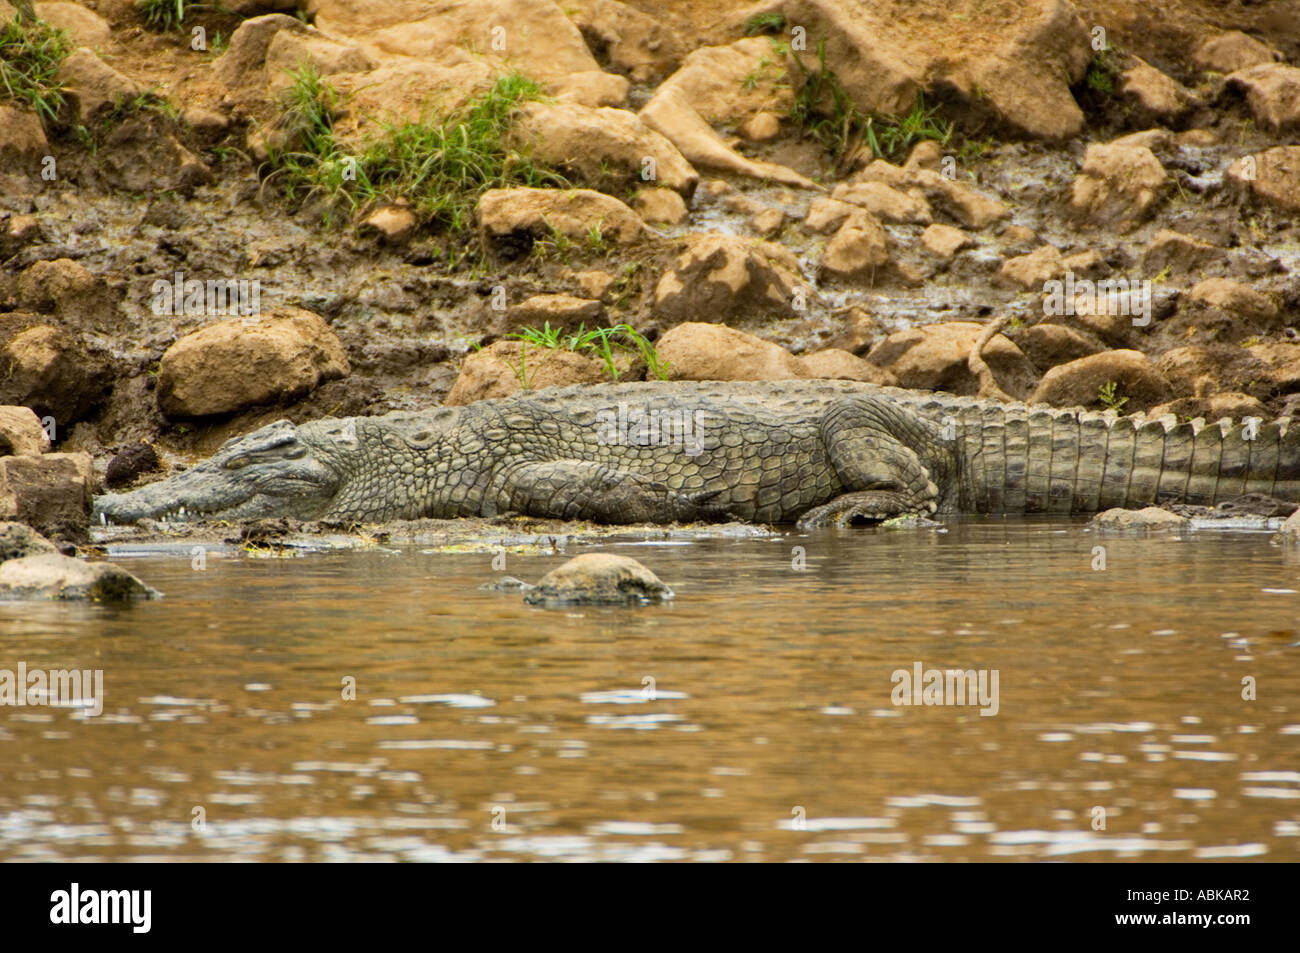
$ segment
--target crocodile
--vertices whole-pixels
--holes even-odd
[[[223,444],[212,457],[157,483],[95,499],[94,514],[102,522],[288,517],[349,523],[517,514],[618,524],[687,521],[737,521],[813,526],[959,514],[1076,514],[1171,503],[1210,505],[1254,493],[1300,503],[1300,431],[1289,419],[1204,422],[1007,403],[843,381],[645,382],[543,389],[466,405],[370,417],[326,418],[297,425],[281,420]]]

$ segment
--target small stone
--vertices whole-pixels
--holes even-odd
[[[530,605],[633,605],[674,599],[674,592],[645,566],[631,558],[601,553],[592,553],[576,557],[542,577],[536,588],[529,590],[524,598]]]

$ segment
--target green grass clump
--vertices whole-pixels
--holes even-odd
[[[647,366],[647,375],[665,381],[671,363],[660,359],[653,344],[631,325],[623,324],[587,330],[582,324],[575,333],[566,335],[558,328],[552,329],[547,321],[543,329],[525,328],[506,337],[523,342],[525,357],[528,345],[544,349],[563,349],[579,353],[591,353],[600,359],[611,378],[617,381],[621,375],[614,360],[619,352],[640,356]],[[523,370],[517,370],[517,377]]]
[[[802,75],[803,83],[795,98],[790,116],[812,137],[829,151],[837,165],[864,142],[870,147],[875,157],[892,161],[904,157],[914,144],[927,139],[947,144],[953,133],[952,123],[943,117],[939,106],[926,107],[923,94],[910,112],[901,116],[866,113],[856,105],[826,61],[826,42],[823,36],[817,46],[817,68],[811,69],[797,57],[792,57]]]
[[[150,28],[158,30],[179,30],[185,18],[196,5],[188,0],[138,0],[136,5]]]
[[[1096,52],[1088,64],[1084,79],[1084,85],[1088,92],[1098,97],[1104,98],[1113,96],[1122,71],[1120,64],[1120,51],[1114,45],[1108,44],[1101,50]]]
[[[784,15],[778,12],[754,13],[744,23],[745,36],[753,36],[763,34],[774,34],[782,31],[786,23]]]
[[[459,232],[468,226],[478,197],[488,189],[511,186],[569,186],[564,178],[510,149],[505,143],[510,117],[521,102],[541,98],[541,86],[518,74],[501,75],[490,89],[444,119],[386,125],[383,134],[365,145],[357,155],[348,151],[335,139],[334,128],[340,105],[336,91],[309,63],[290,73],[293,78],[278,131],[288,145],[272,151],[272,163],[290,199],[322,192],[340,199],[353,209],[378,201],[404,198],[424,218]]]
[[[0,26],[0,83],[6,96],[35,110],[44,122],[54,123],[64,103],[62,87],[56,76],[62,63],[76,46],[65,32],[38,18],[22,20],[13,19]]]
[[[1117,394],[1118,385],[1116,381],[1109,381],[1099,387],[1098,400],[1106,408],[1122,414],[1124,405],[1128,402],[1128,398]]]

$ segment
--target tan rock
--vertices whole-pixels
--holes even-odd
[[[0,407],[0,456],[35,456],[44,453],[50,449],[50,440],[37,415],[28,407],[23,406],[5,405]]]
[[[1113,381],[1116,385],[1116,397],[1129,399],[1123,406],[1124,413],[1142,409],[1168,401],[1172,395],[1169,383],[1154,364],[1141,352],[1130,350],[1116,350],[1103,352],[1075,360],[1048,370],[1030,399],[1030,403],[1046,403],[1058,407],[1100,407],[1099,391]]]
[[[1042,289],[1047,281],[1061,277],[1067,269],[1060,251],[1052,245],[1046,244],[1028,254],[1012,257],[1004,261],[992,282],[997,285],[1027,290]]]
[[[626,105],[631,83],[625,78],[615,74],[595,70],[582,73],[575,73],[551,80],[545,90],[559,102],[595,108],[606,107],[620,108]]]
[[[935,140],[922,140],[913,147],[902,167],[907,170],[924,169],[940,173],[944,154],[943,146]]]
[[[929,224],[932,220],[930,207],[922,196],[902,192],[882,182],[867,181],[856,183],[845,183],[838,186],[831,192],[831,199],[857,206],[866,210],[881,221],[909,224]]]
[[[563,9],[579,27],[590,48],[598,51],[598,58],[608,58],[608,69],[628,76],[636,83],[657,83],[677,67],[686,51],[684,45],[663,19],[649,15],[629,5],[611,0],[574,0],[563,5]]]
[[[1039,324],[1027,329],[1016,338],[1016,342],[1032,363],[1041,371],[1101,352],[1103,347],[1077,331],[1065,326],[1056,324]]]
[[[781,117],[776,113],[765,111],[759,111],[747,119],[738,126],[737,131],[743,138],[750,142],[761,143],[770,141],[777,138],[781,132]]]
[[[669,362],[668,377],[674,380],[781,380],[802,378],[806,375],[800,360],[779,345],[723,325],[688,322],[672,328],[656,342],[656,350],[660,360]]]
[[[116,299],[104,281],[70,258],[34,262],[19,277],[17,285],[19,306],[22,310],[56,314],[64,325],[98,325],[105,329],[116,326],[117,322],[111,320],[116,307]]]
[[[515,145],[526,150],[535,161],[560,169],[571,179],[601,190],[616,191],[633,184],[644,186],[657,185],[678,191],[689,198],[699,181],[699,175],[670,141],[644,124],[636,114],[623,109],[593,108],[569,104],[529,103],[522,107],[513,124],[511,139]]]
[[[786,217],[784,212],[778,208],[765,208],[752,216],[749,223],[752,230],[764,238],[770,238],[777,234],[785,224]]]
[[[937,258],[946,261],[952,259],[961,249],[975,245],[974,240],[959,229],[946,225],[936,223],[927,227],[921,237],[921,242],[926,251]]]
[[[41,171],[40,160],[50,152],[42,123],[37,115],[31,111],[0,103],[0,158],[6,170],[21,171],[34,175]]]
[[[1254,155],[1242,157],[1230,165],[1228,177],[1240,187],[1247,188],[1257,198],[1285,210],[1300,212],[1300,146],[1279,146]]]
[[[672,269],[662,274],[656,286],[654,308],[655,315],[666,324],[676,324],[693,319],[723,322],[735,320],[756,321],[771,317],[794,317],[816,295],[803,279],[796,259],[782,245],[717,233],[699,233],[686,237],[684,251],[677,258]]]
[[[0,383],[0,403],[31,407],[42,418],[51,417],[56,427],[65,429],[88,415],[101,404],[111,380],[107,365],[100,357],[90,354],[82,343],[67,331],[47,324],[35,323],[11,338],[0,352],[0,365],[6,369]]]
[[[686,220],[689,215],[689,211],[685,202],[679,193],[668,188],[648,188],[639,190],[631,205],[646,223],[676,225]]]
[[[418,218],[409,208],[401,206],[386,206],[369,213],[362,223],[363,227],[372,230],[387,241],[397,243],[409,238],[418,226]]]
[[[1225,278],[1210,278],[1197,283],[1188,293],[1189,298],[1250,319],[1270,321],[1278,317],[1279,309],[1277,301],[1241,282]]]
[[[1266,129],[1281,133],[1300,129],[1300,68],[1278,63],[1265,63],[1231,73],[1227,85],[1245,90],[1247,103],[1256,121]]]
[[[963,395],[975,395],[980,383],[970,370],[968,361],[971,350],[984,330],[982,325],[971,322],[950,322],[899,331],[889,335],[872,347],[866,359],[871,363],[891,371],[903,387],[945,391]],[[1036,371],[1016,345],[1002,334],[994,335],[981,354],[1002,390],[1021,399],[1032,390],[1037,378]]]
[[[282,24],[270,34],[264,53],[262,65],[267,87],[273,95],[293,86],[294,79],[291,73],[309,65],[322,77],[348,73],[363,73],[375,69],[378,63],[357,44],[340,42],[327,38],[315,30],[284,29]],[[222,62],[230,52],[229,48],[214,64],[214,72],[219,68],[222,78],[227,77],[233,63],[223,67]],[[238,27],[232,37],[231,49],[235,40],[253,19]]]
[[[1270,415],[1265,405],[1253,396],[1238,392],[1224,392],[1204,397],[1196,396],[1185,397],[1153,407],[1148,414],[1152,419],[1171,414],[1179,420],[1201,418],[1207,421],[1215,421],[1226,418],[1237,420],[1250,416],[1268,419]]]
[[[1070,197],[1070,210],[1075,217],[1085,222],[1128,230],[1148,218],[1170,185],[1169,179],[1163,167],[1149,148],[1116,144],[1091,144],[1086,150],[1081,172],[1072,183]]]
[[[569,350],[537,347],[517,340],[501,340],[466,357],[456,381],[442,403],[453,406],[470,404],[480,400],[509,396],[524,390],[521,378],[526,379],[530,390],[575,384],[596,383],[609,380],[600,362]]]
[[[1139,532],[1158,530],[1174,530],[1186,527],[1189,522],[1187,518],[1156,506],[1150,506],[1140,509],[1113,508],[1104,511],[1093,517],[1090,524],[1100,529]]]
[[[605,239],[625,243],[636,241],[644,232],[644,223],[632,209],[613,197],[587,189],[557,190],[522,188],[488,190],[481,196],[477,209],[480,227],[485,243],[500,247],[549,236],[555,231],[573,240],[586,240],[596,228]]]
[[[89,562],[55,553],[47,553],[8,560],[0,565],[0,598],[9,599],[106,602],[157,598],[162,594],[148,586],[126,570],[110,562]],[[83,530],[77,535],[85,536]]]
[[[825,247],[820,268],[824,276],[833,279],[851,280],[864,279],[873,283],[878,274],[883,277],[891,261],[888,235],[878,221],[868,213],[859,211],[848,217]]]
[[[696,167],[723,170],[803,188],[819,189],[815,183],[790,168],[774,163],[748,159],[731,148],[693,108],[680,88],[663,86],[638,114],[646,125],[662,134],[674,144],[684,157]]]
[[[860,381],[885,386],[897,386],[897,380],[892,373],[845,350],[828,348],[809,354],[800,356],[796,359],[804,377],[812,379],[834,379]]]
[[[919,190],[930,204],[932,213],[971,228],[982,229],[1009,217],[1010,211],[1004,203],[981,193],[970,186],[925,168],[906,168],[895,166],[883,160],[875,160],[853,177],[853,182],[880,182],[902,191]]]
[[[1149,240],[1143,259],[1143,268],[1148,275],[1154,276],[1164,272],[1168,274],[1185,274],[1195,272],[1226,255],[1227,250],[1169,229],[1161,229]]]
[[[1278,52],[1266,44],[1240,31],[1235,30],[1217,34],[1206,39],[1195,52],[1193,58],[1195,63],[1202,68],[1225,74],[1231,73],[1254,66],[1273,62],[1281,58]]]
[[[1172,122],[1189,110],[1194,103],[1194,97],[1187,89],[1167,75],[1139,58],[1134,56],[1135,64],[1124,71],[1121,78],[1120,93],[1127,101],[1138,117],[1145,121],[1157,121]]]
[[[701,47],[687,55],[681,67],[666,80],[657,92],[678,91],[685,102],[708,123],[735,127],[761,113],[788,115],[794,100],[783,63],[766,37],[749,37],[724,46]]]
[[[224,320],[188,334],[172,345],[162,357],[157,387],[158,408],[169,417],[197,417],[230,412],[270,402],[301,397],[325,381],[345,377],[352,371],[341,342],[321,317],[296,307],[280,307],[261,317]]]
[[[15,520],[28,524],[44,534],[79,537],[84,536],[88,522],[89,510],[94,491],[93,464],[88,453],[49,453],[36,456],[14,456],[0,457],[0,519]]]
[[[674,592],[643,564],[631,558],[604,553],[586,553],[571,559],[542,577],[537,586],[526,592],[524,599],[529,605],[633,605],[674,599]]]
[[[582,296],[594,300],[606,300],[608,295],[616,280],[615,276],[607,272],[596,270],[586,270],[573,273],[571,277],[577,288],[582,292]]]
[[[807,230],[817,233],[827,233],[837,230],[855,210],[855,206],[833,198],[821,197],[811,202],[803,224]]]
[[[111,30],[107,21],[93,11],[78,3],[66,2],[38,2],[33,5],[37,15],[55,27],[66,30],[78,45],[94,49],[108,46],[111,40]]]
[[[508,310],[506,316],[507,325],[514,330],[529,328],[541,330],[546,327],[568,333],[575,332],[581,326],[591,329],[600,325],[604,310],[599,300],[581,298],[564,294],[541,294],[529,297]]]
[[[101,111],[112,108],[116,103],[132,100],[143,92],[143,88],[136,82],[107,64],[89,49],[82,47],[70,54],[59,67],[57,77],[64,86],[67,96],[73,103],[79,120],[84,123]]]

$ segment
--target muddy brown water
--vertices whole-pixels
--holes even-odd
[[[0,859],[525,860],[1067,859],[1094,860],[1299,859],[1300,845],[1300,558],[1259,532],[1194,531],[1181,537],[1101,537],[1078,523],[980,520],[950,524],[946,532],[869,529],[693,541],[626,538],[569,546],[567,556],[596,549],[638,557],[678,591],[673,604],[635,608],[530,609],[517,595],[478,589],[495,576],[491,554],[434,552],[415,544],[268,558],[215,549],[197,571],[188,548],[121,547],[114,556],[167,596],[132,608],[0,604],[0,669],[102,669],[103,713],[64,707],[0,707]],[[981,715],[979,705],[894,705],[895,674],[915,667],[998,671],[996,714]],[[534,580],[567,555],[507,556],[506,572]],[[1245,678],[1254,679],[1255,700],[1242,698]]]

